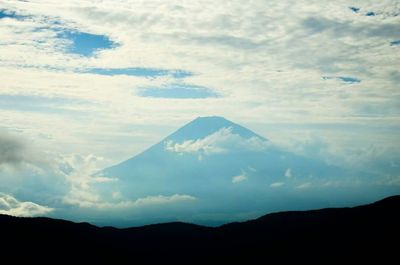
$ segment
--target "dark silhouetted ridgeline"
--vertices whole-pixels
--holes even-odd
[[[219,227],[213,228],[177,222],[122,229],[107,227],[100,228],[86,223],[74,223],[69,221],[46,218],[22,218],[0,215],[1,254],[4,261],[9,258],[15,263],[24,262],[58,264],[63,262],[80,264],[86,261],[91,263],[134,264],[156,263],[161,264],[192,264],[196,263],[221,264],[229,263],[236,264],[280,264],[284,262],[303,262],[317,264],[336,263],[360,263],[370,262],[378,264],[397,264],[400,256],[400,196],[393,196],[372,204],[351,208],[337,208],[306,211],[273,213],[247,222],[227,224]]]

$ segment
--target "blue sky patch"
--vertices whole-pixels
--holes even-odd
[[[191,98],[207,98],[218,97],[218,94],[205,87],[198,86],[187,84],[172,84],[167,86],[161,87],[153,87],[143,88],[139,91],[138,95],[143,97],[164,98],[190,99]]]
[[[6,18],[21,19],[25,17],[20,15],[17,15],[15,12],[6,10],[0,10],[0,19]]]
[[[91,56],[98,50],[110,49],[117,46],[117,44],[109,39],[106,35],[99,35],[82,32],[76,31],[65,31],[58,34],[59,37],[71,41],[71,44],[67,48],[67,52],[77,54],[84,56]]]
[[[357,12],[361,9],[360,8],[354,7],[350,7],[348,8],[354,12],[355,13],[359,13]]]
[[[345,83],[351,84],[354,83],[360,83],[361,81],[362,80],[352,77],[346,77],[340,76],[336,78],[344,82]]]
[[[82,72],[104,75],[113,76],[118,75],[141,76],[148,77],[167,76],[167,75],[171,76],[175,78],[183,78],[193,75],[190,72],[181,70],[170,70],[150,68],[143,68],[137,67],[139,68],[91,68]]]
[[[377,15],[373,12],[371,11],[367,13],[366,12],[366,16],[373,16]]]
[[[323,76],[322,78],[325,80],[335,79],[347,84],[360,83],[361,81],[360,79],[352,77],[342,76],[336,76],[338,77],[332,76]]]
[[[391,47],[392,46],[395,46],[400,45],[400,40],[398,40],[390,42]]]

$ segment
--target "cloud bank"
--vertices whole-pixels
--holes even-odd
[[[13,196],[2,193],[0,193],[0,214],[3,214],[15,216],[24,217],[43,216],[53,211],[53,209],[49,207],[43,206],[32,202],[24,201],[26,202],[21,202],[14,198]]]
[[[0,119],[2,126],[21,130],[31,138],[40,138],[40,145],[55,151],[78,152],[71,147],[80,146],[78,153],[91,153],[107,156],[107,150],[123,150],[111,155],[117,161],[148,146],[173,128],[197,116],[218,115],[259,127],[259,132],[269,136],[271,130],[277,126],[291,124],[308,131],[317,128],[335,127],[343,133],[354,127],[371,132],[376,127],[389,128],[383,133],[393,136],[393,130],[397,129],[400,112],[397,93],[399,52],[399,8],[396,1],[364,1],[350,6],[347,0],[333,3],[280,1],[272,3],[259,0],[248,3],[233,1],[226,3],[205,0],[193,2],[148,0],[145,4],[129,0],[103,1],[88,0],[78,4],[74,1],[39,0],[33,2],[1,0],[3,16],[0,20],[0,74],[3,83],[0,95]],[[90,56],[72,53],[68,47],[75,41],[61,36],[66,32],[75,32],[92,36],[101,36],[117,45],[102,45],[101,40],[94,43],[100,47]],[[177,98],[164,90],[171,87],[186,90],[202,88],[220,97],[195,97]],[[378,141],[379,137],[373,133],[359,135],[364,142]],[[161,95],[151,96],[153,91],[161,91]],[[355,13],[349,6],[360,10]],[[375,16],[365,16],[372,11]],[[133,146],[127,151],[125,145]]]
[[[250,151],[261,152],[267,150],[271,145],[265,140],[261,138],[256,136],[248,138],[243,137],[238,134],[232,133],[232,127],[223,128],[201,139],[193,140],[186,140],[181,143],[176,143],[171,140],[165,142],[165,150],[171,152],[182,154],[186,153],[199,154],[199,160],[201,160],[203,155],[207,155],[222,154],[230,152],[243,152]]]

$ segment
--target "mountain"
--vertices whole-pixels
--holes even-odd
[[[97,184],[97,188],[104,198],[111,200],[115,199],[112,195],[117,193],[120,200],[139,200],[146,197],[184,195],[194,199],[185,203],[179,203],[179,209],[173,209],[181,219],[202,223],[212,222],[221,223],[231,220],[238,220],[250,217],[257,213],[279,209],[281,205],[290,205],[290,209],[319,206],[305,203],[305,198],[294,193],[300,189],[309,187],[312,181],[321,185],[348,177],[349,173],[342,169],[311,158],[302,156],[283,150],[265,138],[249,130],[222,117],[200,117],[190,122],[145,151],[119,164],[102,170],[98,175],[115,179],[118,181]],[[278,204],[265,203],[278,200]]]
[[[316,264],[357,262],[361,263],[368,262],[384,264],[397,260],[398,247],[396,243],[400,236],[400,196],[393,196],[371,204],[352,208],[335,208],[307,211],[282,212],[265,215],[257,219],[239,223],[232,223],[213,228],[177,222],[122,229],[110,227],[98,227],[85,223],[77,223],[47,218],[22,218],[0,215],[0,233],[2,237],[2,259],[18,262],[28,261],[32,263],[82,262],[86,261],[104,263],[127,263],[150,264],[157,263],[192,264],[242,262],[249,264],[285,262],[304,262]]]

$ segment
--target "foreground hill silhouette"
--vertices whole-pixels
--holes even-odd
[[[111,262],[115,264],[123,261],[132,264],[154,263],[152,262],[189,264],[208,262],[224,263],[229,262],[261,263],[293,261],[304,261],[321,264],[353,261],[358,263],[375,261],[381,264],[397,258],[400,232],[400,196],[392,196],[372,204],[350,208],[336,208],[306,211],[283,212],[266,215],[254,220],[240,223],[232,223],[213,228],[177,222],[122,229],[107,227],[100,228],[86,223],[74,223],[69,221],[46,218],[22,218],[0,215],[0,230],[3,259],[11,258],[14,262],[23,261],[38,263],[79,262],[85,260],[92,262]]]

